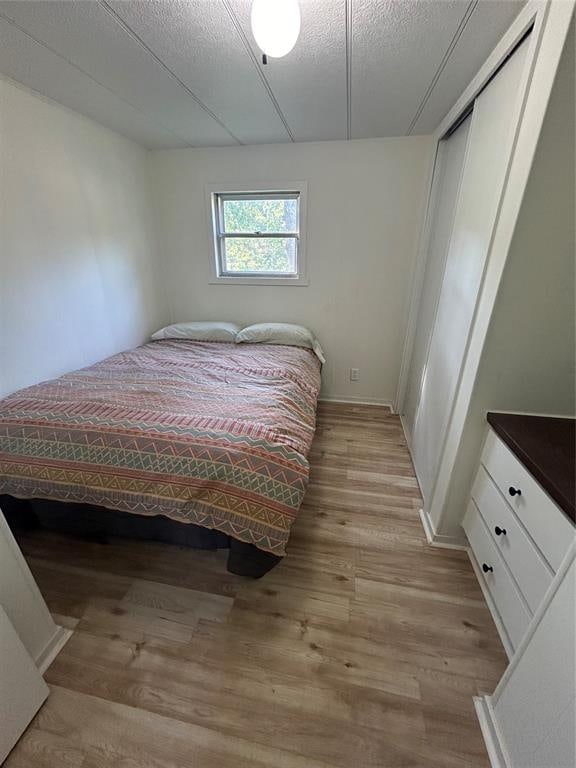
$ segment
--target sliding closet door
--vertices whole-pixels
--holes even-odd
[[[421,394],[414,426],[412,445],[413,458],[425,503],[429,501],[433,490],[452,408],[466,351],[468,338],[481,285],[483,273],[513,140],[514,118],[527,50],[526,40],[479,96],[474,105],[465,160],[437,310],[422,381]]]
[[[403,421],[408,436],[412,435],[416,413],[421,394],[422,380],[427,353],[442,281],[464,161],[465,153],[471,120],[469,115],[451,135],[439,143],[435,167],[431,200],[430,225],[426,265],[420,299],[410,366],[408,373],[403,408]]]

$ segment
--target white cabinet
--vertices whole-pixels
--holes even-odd
[[[499,629],[505,633],[503,639],[507,650],[517,647],[529,623],[531,616],[529,609],[518,586],[507,567],[505,562],[492,541],[485,523],[475,504],[471,501],[464,520],[464,525],[473,554],[475,568],[492,611],[498,619]]]
[[[512,510],[482,465],[477,474],[472,491],[472,498],[493,543],[505,561],[513,577],[521,586],[522,592],[531,611],[536,610],[552,580],[553,572],[522,524]]]
[[[498,436],[490,429],[484,446],[463,524],[471,549],[471,559],[505,647],[510,657],[519,645],[532,617],[539,607],[575,535],[574,527],[556,504]]]
[[[0,764],[4,760],[49,694],[49,690],[32,659],[25,649],[2,607],[0,605]]]
[[[56,625],[0,509],[0,603],[4,608],[21,641],[39,668],[44,669],[69,636],[70,632]]]
[[[521,522],[528,534],[536,544],[555,572],[558,568],[574,535],[574,528],[568,519],[558,510],[557,506],[511,451],[497,436],[494,432],[490,430],[483,451],[481,461],[484,466],[515,515]]]
[[[493,768],[573,768],[576,764],[576,568],[575,560],[576,546],[573,545],[560,566],[541,605],[533,618],[521,644],[493,695],[476,698],[475,703]]]

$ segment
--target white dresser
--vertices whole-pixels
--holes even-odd
[[[493,429],[489,429],[471,492],[463,526],[470,544],[472,562],[506,650],[510,658],[525,634],[531,618],[541,602],[575,535],[573,523]],[[541,443],[534,439],[536,448],[554,464],[554,456],[549,455]]]

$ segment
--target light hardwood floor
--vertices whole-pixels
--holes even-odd
[[[428,547],[418,519],[419,493],[399,420],[382,408],[321,404],[311,459],[311,483],[284,562],[260,581],[247,581],[225,573],[225,553],[198,552],[165,545],[117,540],[107,546],[45,533],[29,533],[19,541],[49,605],[59,621],[76,630],[46,675],[52,694],[6,763],[6,768],[344,768],[478,768],[489,765],[473,709],[472,696],[479,690],[491,692],[506,666],[506,657],[465,553]]]

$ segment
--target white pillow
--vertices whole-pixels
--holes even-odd
[[[209,341],[234,342],[240,326],[234,323],[224,322],[189,322],[169,325],[159,330],[152,335],[152,340],[171,339],[186,339],[200,341]]]
[[[321,346],[311,331],[304,326],[286,323],[260,323],[245,327],[236,335],[236,343],[263,343],[295,346],[309,348],[313,350],[321,362],[325,364],[325,358]]]

